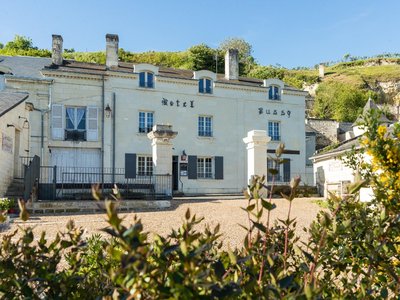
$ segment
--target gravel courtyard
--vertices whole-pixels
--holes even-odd
[[[179,198],[171,202],[171,207],[167,210],[146,211],[144,212],[120,213],[125,219],[125,225],[133,222],[135,213],[142,221],[145,231],[166,236],[172,228],[178,228],[182,222],[185,213],[188,208],[198,216],[204,217],[204,222],[199,226],[203,226],[207,223],[213,227],[220,222],[223,235],[222,239],[225,245],[230,244],[231,247],[235,247],[242,243],[245,232],[238,224],[248,225],[247,214],[240,208],[246,206],[247,202],[243,197],[226,196],[210,197],[201,197]],[[85,229],[85,237],[90,236],[91,234],[100,232],[99,230],[107,226],[104,213],[94,214],[32,215],[26,223],[16,218],[7,233],[19,226],[35,226],[36,239],[41,231],[45,231],[50,239],[54,237],[57,231],[65,231],[65,226],[68,220],[73,219],[76,225]],[[292,216],[296,217],[297,221],[297,232],[303,239],[307,238],[302,227],[308,227],[321,208],[309,198],[300,198],[294,200],[292,206]],[[281,199],[272,199],[277,207],[272,213],[272,220],[279,218],[286,219],[288,210],[288,201]]]

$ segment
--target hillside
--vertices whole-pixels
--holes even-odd
[[[325,76],[321,79],[317,68],[301,68],[289,69],[273,66],[263,66],[256,63],[256,59],[251,55],[252,46],[243,40],[234,38],[223,42],[216,50],[204,44],[193,46],[186,50],[178,52],[158,52],[152,51],[140,53],[135,53],[119,48],[119,60],[126,62],[138,62],[182,69],[200,70],[205,69],[222,73],[224,69],[224,53],[226,48],[235,47],[239,48],[240,66],[240,75],[262,79],[269,78],[278,78],[295,87],[309,91],[311,96],[311,106],[307,108],[310,116],[321,118],[331,118],[340,121],[353,121],[356,117],[369,97],[373,98],[377,103],[386,104],[394,104],[394,99],[400,91],[400,54],[386,54],[368,58],[357,58],[345,56],[344,61],[328,64],[325,68]],[[17,35],[13,41],[7,42],[4,47],[0,42],[0,55],[16,55],[50,57],[52,53],[47,49],[39,49],[33,46],[33,42],[28,38]],[[73,49],[64,49],[64,58],[80,61],[105,64],[105,51],[91,52],[77,52]],[[217,66],[215,58],[217,56]]]

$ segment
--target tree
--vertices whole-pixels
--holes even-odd
[[[37,49],[37,47],[33,47],[33,44],[31,39],[23,36],[17,35],[15,35],[14,40],[7,43],[6,44],[4,48],[4,49],[9,50],[24,50]]]
[[[340,82],[327,81],[320,84],[316,92],[316,96],[312,114],[316,117],[326,119],[333,119],[338,121],[351,122],[355,121],[360,114],[370,94],[363,90],[352,85]]]
[[[0,44],[0,49],[3,49],[4,47],[4,46],[1,42]]]
[[[208,70],[216,72],[215,71],[215,59],[216,51],[205,44],[201,44],[199,45],[193,46],[188,49],[189,55],[189,68],[193,70]]]
[[[240,75],[248,75],[250,72],[256,65],[254,57],[252,55],[252,45],[243,39],[241,38],[228,38],[221,43],[218,48],[221,56],[224,56],[228,49],[238,49],[239,53],[239,63],[240,61],[239,71]]]

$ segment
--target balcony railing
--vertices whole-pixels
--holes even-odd
[[[75,130],[65,129],[65,136],[64,140],[69,141],[86,141],[86,130]]]

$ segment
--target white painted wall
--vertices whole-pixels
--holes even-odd
[[[3,197],[9,185],[12,181],[14,176],[14,157],[19,160],[19,156],[27,156],[30,154],[25,150],[28,150],[28,129],[23,128],[24,119],[17,118],[20,116],[27,118],[29,113],[25,109],[25,102],[23,102],[0,117],[0,197]],[[15,144],[16,130],[19,130],[19,152],[16,153]],[[7,127],[7,124],[11,124],[15,127]],[[10,150],[7,145],[12,145]],[[16,167],[21,168],[20,163]],[[6,141],[2,142],[4,138]]]

